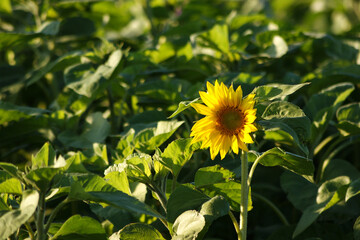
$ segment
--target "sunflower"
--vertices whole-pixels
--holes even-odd
[[[243,94],[240,85],[235,91],[231,85],[228,89],[223,83],[219,84],[217,80],[214,85],[208,82],[207,83],[207,92],[200,91],[199,93],[202,100],[206,105],[195,103],[190,105],[199,113],[206,116],[194,124],[191,130],[192,143],[202,141],[201,149],[210,147],[211,160],[213,160],[219,152],[222,160],[231,148],[234,153],[238,154],[239,148],[248,152],[247,143],[253,143],[250,133],[255,131],[258,129],[253,125],[256,118],[256,109],[254,109],[254,94],[250,94],[245,98],[243,100]]]

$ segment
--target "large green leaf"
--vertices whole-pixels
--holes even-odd
[[[339,108],[336,114],[337,118],[339,122],[337,126],[341,133],[346,136],[349,135],[355,135],[360,133],[360,103],[352,103],[347,105],[346,105]]]
[[[110,125],[108,121],[104,118],[100,112],[94,112],[87,117],[84,126],[83,132],[79,135],[75,134],[73,130],[68,130],[61,133],[58,137],[59,139],[64,145],[77,148],[91,148],[94,143],[102,143],[110,133]]]
[[[46,193],[50,188],[53,183],[53,179],[54,179],[56,175],[60,174],[63,170],[60,168],[44,167],[32,170],[26,175],[26,179],[27,179],[40,191],[44,193]]]
[[[137,199],[123,192],[119,191],[114,187],[106,182],[104,179],[99,176],[95,175],[84,175],[82,176],[74,177],[69,195],[70,199],[84,200],[97,202],[102,203],[106,203],[114,207],[127,210],[136,213],[145,214],[156,217],[163,218],[162,216],[150,207]]]
[[[36,155],[32,157],[32,169],[35,169],[45,167],[49,167],[54,165],[56,161],[56,155],[55,151],[48,141],[42,147],[37,153]]]
[[[310,83],[304,83],[292,85],[288,84],[284,84],[272,83],[274,84],[269,84],[261,86],[256,87],[251,93],[255,94],[255,99],[258,101],[266,101],[283,98],[295,92],[301,88],[309,84]]]
[[[316,199],[318,187],[315,184],[308,181],[304,178],[294,173],[286,171],[282,174],[280,179],[280,183],[283,190],[287,193],[287,197],[290,202],[294,205],[294,207],[301,211],[303,211],[308,207],[314,203]]]
[[[21,182],[16,178],[9,174],[8,172],[4,171],[0,171],[0,193],[9,193],[19,195],[23,194],[22,193],[22,189]]]
[[[136,134],[134,141],[138,149],[144,152],[154,150],[167,140],[184,122],[180,121],[173,120],[171,121],[160,121],[156,123],[146,124],[143,126],[138,126],[143,129]]]
[[[351,182],[348,189],[347,190],[345,200],[347,201],[351,198],[359,194],[360,194],[360,178],[356,180]]]
[[[265,166],[280,166],[286,169],[303,176],[307,178],[312,177],[314,172],[314,166],[312,161],[302,156],[287,152],[281,149],[276,147],[269,150],[260,155],[259,158],[260,163]]]
[[[183,185],[181,185],[174,190],[170,196],[166,208],[167,206],[167,221],[171,223],[175,221],[178,216],[187,210],[196,209],[202,205],[204,203],[210,199],[209,197],[202,193],[196,190],[189,186]]]
[[[353,92],[354,88],[353,84],[349,83],[341,83],[329,87],[311,96],[304,109],[308,117],[313,120],[312,127],[312,140],[314,141],[317,139],[321,138],[322,134],[329,122],[335,114],[337,110],[349,95]]]
[[[161,234],[157,229],[150,225],[143,223],[133,223],[128,225],[127,225],[118,232],[120,233],[115,233],[115,237],[111,236],[110,240],[139,240],[145,240],[149,239],[158,240],[165,240]],[[118,235],[118,238],[115,238],[116,234]]]
[[[280,36],[277,35],[273,37],[272,44],[265,50],[266,51],[259,56],[263,56],[271,58],[279,58],[286,54],[288,51],[288,46],[284,39]]]
[[[90,98],[96,95],[97,90],[101,88],[102,84],[107,80],[110,79],[117,70],[119,68],[122,57],[122,50],[115,50],[109,57],[106,63],[100,66],[94,71],[91,64],[87,63],[76,65],[66,69],[65,74],[65,79],[67,87],[79,94]]]
[[[216,24],[208,31],[202,33],[198,35],[196,39],[197,43],[197,44],[203,48],[209,48],[224,54],[228,53],[230,49],[229,44],[229,39],[228,26],[226,25],[218,25]]]
[[[197,239],[198,234],[202,231],[205,226],[205,220],[204,216],[200,213],[194,210],[190,210],[183,212],[176,220],[173,225],[172,229],[174,233],[172,240],[190,240]]]
[[[350,178],[346,176],[341,176],[334,179],[325,182],[319,187],[318,192],[315,203],[306,208],[301,217],[299,221],[293,234],[294,237],[298,235],[302,232],[314,222],[318,217],[321,213],[330,208],[340,201],[345,199],[346,190],[350,182]]]
[[[233,210],[239,211],[240,207],[241,195],[241,183],[234,181],[235,175],[234,173],[217,165],[209,167],[201,168],[196,172],[195,177],[195,186],[209,196],[214,197],[218,195],[223,196],[228,202]],[[249,193],[248,211],[252,209],[251,193]]]
[[[0,239],[6,239],[25,223],[27,221],[32,217],[36,209],[38,204],[39,196],[38,192],[33,190],[28,190],[23,193],[23,197],[19,209],[9,211],[0,217]]]
[[[48,113],[48,111],[42,109],[23,106],[19,106],[9,103],[0,101],[0,124],[9,123],[7,122],[13,121],[17,121],[24,118],[30,118],[31,116],[35,116],[40,115],[46,113]]]
[[[195,175],[195,186],[199,188],[207,185],[217,183],[226,182],[230,181],[235,178],[235,174],[227,169],[223,168],[219,165],[214,165],[216,166],[211,166],[198,169],[198,170]]]
[[[291,103],[284,101],[277,101],[269,104],[266,108],[262,115],[263,120],[258,122],[265,127],[265,138],[269,139],[286,144],[298,146],[305,154],[308,154],[308,150],[305,143],[310,137],[311,123],[309,119],[299,107]]]
[[[225,198],[221,196],[215,196],[206,202],[202,205],[200,210],[200,214],[204,216],[206,223],[204,228],[200,234],[201,237],[206,234],[213,221],[214,221],[219,218],[228,214],[230,210],[229,204]]]
[[[177,177],[179,175],[180,171],[185,164],[189,161],[192,156],[194,151],[200,148],[200,143],[191,144],[192,139],[188,138],[186,139],[178,139],[172,142],[167,146],[162,154],[160,159],[161,163],[165,166],[171,171],[173,175]]]
[[[86,216],[74,215],[69,218],[61,227],[55,234],[52,239],[61,240],[71,239],[76,240],[81,240],[85,239],[94,240],[105,240],[107,239],[106,235],[105,230],[99,222],[92,218]]]

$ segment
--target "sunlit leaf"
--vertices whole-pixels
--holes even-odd
[[[153,239],[156,240],[165,240],[161,234],[157,229],[150,225],[142,223],[133,223],[126,226],[119,231],[119,238],[117,239],[126,240],[136,240],[134,239],[141,240]]]
[[[173,228],[174,235],[171,240],[187,240],[196,239],[198,235],[202,230],[205,226],[205,220],[204,216],[200,213],[194,210],[189,210],[184,212],[178,217],[174,223],[172,228]]]
[[[100,223],[94,219],[86,216],[73,215],[62,225],[58,232],[54,235],[52,239],[58,239],[56,240],[64,239],[62,240],[69,239],[78,239],[103,240],[107,240],[105,231]]]
[[[167,220],[171,223],[173,223],[179,215],[187,210],[196,209],[211,198],[202,193],[196,190],[195,190],[191,187],[183,185],[182,185],[178,187],[171,194],[167,204]]]
[[[171,114],[168,118],[172,118],[174,117],[183,111],[191,107],[191,103],[197,103],[201,102],[200,98],[197,98],[191,101],[184,101],[180,102],[176,111]]]
[[[22,187],[20,182],[19,179],[15,178],[5,171],[0,171],[0,193],[8,193],[20,195],[22,194]]]
[[[0,217],[0,239],[6,239],[18,229],[18,228],[32,217],[37,207],[39,198],[39,192],[32,190],[28,190],[23,193],[23,197],[19,209],[9,211]]]
[[[193,144],[191,144],[191,139],[177,139],[171,143],[167,146],[162,154],[160,159],[161,163],[165,165],[172,173],[175,176],[177,176],[182,168],[190,159],[193,154],[194,151],[200,148],[200,144],[199,143]]]

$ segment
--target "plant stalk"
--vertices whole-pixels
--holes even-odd
[[[232,221],[236,231],[238,238],[238,240],[242,239],[241,238],[241,234],[240,236],[241,232],[240,234],[239,224],[236,219],[234,215],[230,210],[229,213],[228,213]]]
[[[44,240],[46,239],[46,235],[44,227],[45,211],[45,194],[46,193],[40,192],[39,201],[37,211],[36,228],[37,226],[37,240]]]
[[[248,177],[248,165],[247,152],[243,151],[241,158],[241,194],[240,215],[240,226],[241,240],[246,240],[247,234],[247,226],[248,206],[248,196],[249,192]]]
[[[66,199],[61,202],[61,203],[57,205],[51,213],[48,220],[47,219],[47,223],[46,223],[44,232],[46,235],[48,231],[52,222],[61,208],[67,204],[67,203],[71,201],[67,198]]]

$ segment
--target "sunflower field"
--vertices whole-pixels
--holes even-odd
[[[360,240],[360,2],[356,0],[66,0],[0,0],[0,240],[229,240]]]

